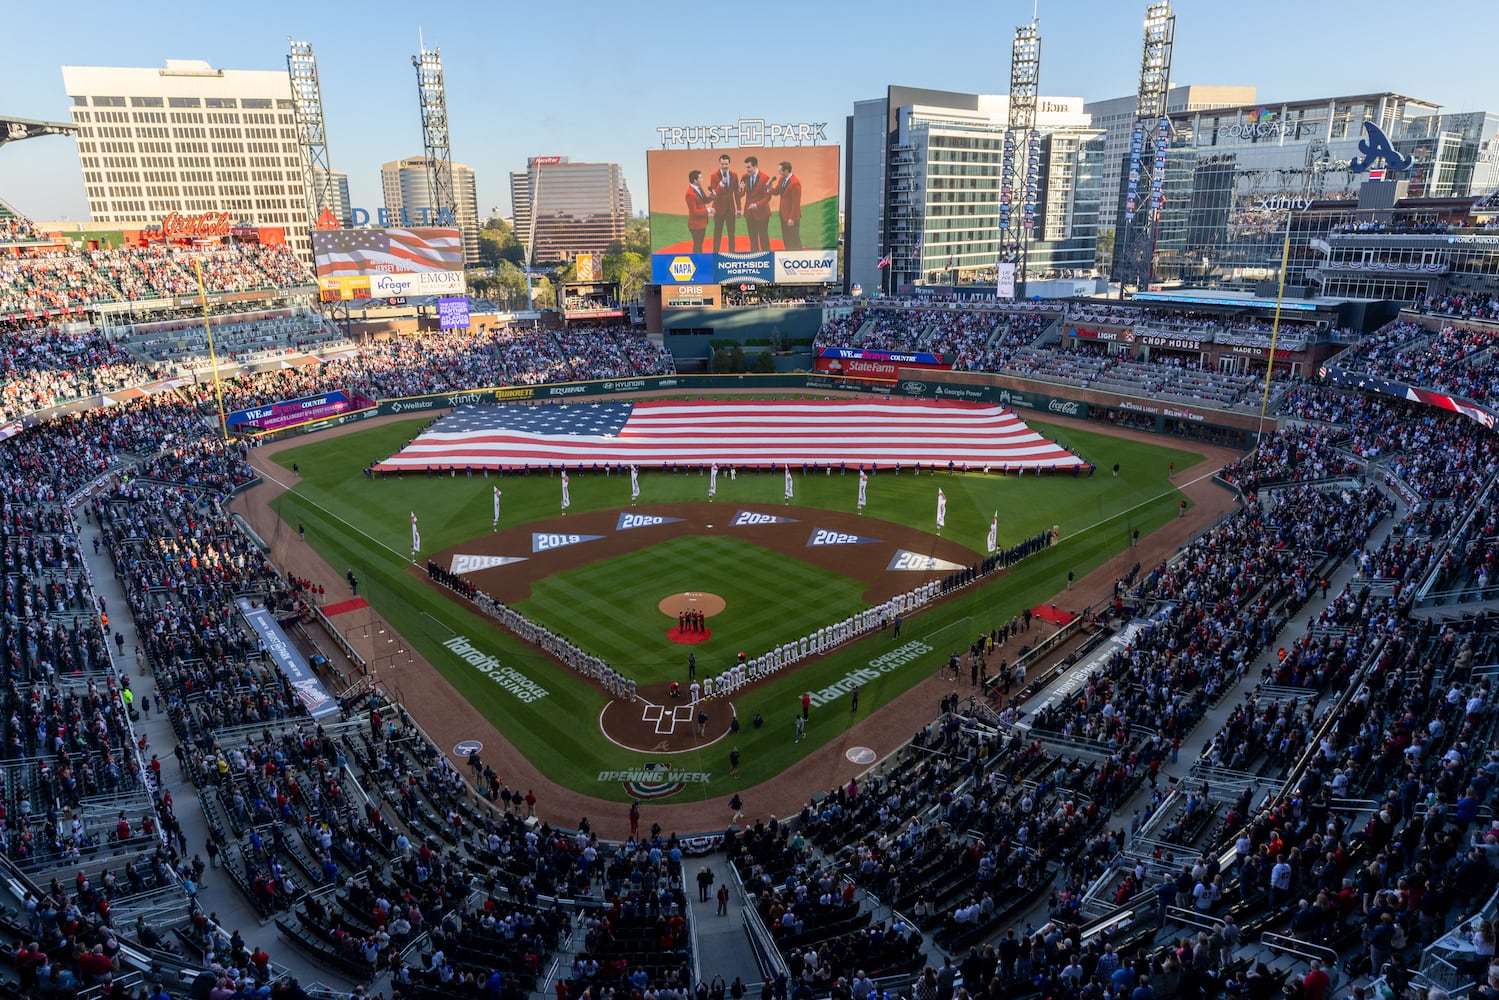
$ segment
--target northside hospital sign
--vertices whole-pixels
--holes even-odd
[[[735,124],[675,126],[659,126],[655,129],[663,147],[676,146],[727,146],[806,145],[828,142],[825,123],[767,123],[762,119],[739,119]]]

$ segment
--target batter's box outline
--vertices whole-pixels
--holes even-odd
[[[673,705],[668,713],[666,706],[648,703],[642,710],[642,721],[653,726],[656,734],[669,736],[674,735],[677,725],[691,725],[693,721],[692,705]]]

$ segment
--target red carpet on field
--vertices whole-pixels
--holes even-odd
[[[368,607],[368,603],[363,597],[353,597],[351,599],[324,606],[323,611],[326,616],[331,617],[363,608]]]
[[[1032,616],[1062,626],[1068,625],[1079,616],[1075,613],[1048,605],[1041,605],[1032,608]]]
[[[667,636],[671,641],[682,644],[697,644],[707,641],[712,635],[711,630],[684,630],[676,625],[668,629]]]

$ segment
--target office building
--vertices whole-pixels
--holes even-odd
[[[326,173],[331,180],[331,191],[332,203],[328,206],[341,225],[350,228],[353,224],[351,199],[348,174],[344,171],[333,170]],[[315,184],[321,184],[324,171],[316,166],[313,170]],[[317,193],[311,192],[309,196],[314,199]]]
[[[419,227],[438,225],[439,216],[433,201],[429,175],[430,160],[420,156],[384,163],[381,168],[383,202],[392,225]],[[476,265],[479,260],[479,221],[474,173],[468,166],[455,162],[451,164],[453,190],[456,202],[456,227],[461,231],[466,265]]]
[[[620,165],[611,163],[575,163],[563,156],[536,156],[528,159],[527,170],[511,172],[510,179],[515,235],[537,264],[566,262],[583,252],[604,253],[611,243],[623,239],[627,225],[633,213],[631,197]]]
[[[206,212],[228,212],[231,223],[284,229],[288,244],[310,260],[301,154],[294,122],[290,83],[285,69],[257,71],[215,69],[201,60],[167,60],[163,68],[62,67],[64,86],[72,104],[72,122],[79,127],[78,148],[91,218],[95,222],[147,227],[160,224],[170,213],[196,217]]]
[[[1358,298],[1411,299],[1441,276],[1445,255],[1433,256],[1417,232],[1424,227],[1442,233],[1461,222],[1475,199],[1499,187],[1499,150],[1493,149],[1499,116],[1486,113],[1443,115],[1437,105],[1393,92],[1171,113],[1172,139],[1149,281],[1154,284],[1251,290],[1279,279],[1287,230],[1291,234],[1285,283],[1298,293]],[[1395,163],[1378,154],[1380,143],[1366,131],[1366,121],[1379,128],[1395,152]],[[1132,224],[1149,225],[1148,215],[1141,211]],[[1406,231],[1397,241],[1386,235],[1396,228]]]
[[[846,124],[845,185],[845,282],[869,293],[919,283],[993,282],[998,260],[1012,258],[1022,245],[1029,277],[1083,275],[1095,268],[1099,186],[1102,166],[1102,134],[1091,127],[1081,98],[1040,97],[1037,102],[1035,142],[1007,134],[1009,95],[978,95],[891,86],[883,98],[857,102]],[[1003,168],[1007,139],[1013,155],[1035,155],[1034,230],[1023,230],[1021,207],[1028,192],[1015,192],[1012,227],[1001,230],[1001,204],[1005,198]],[[876,267],[888,253],[889,268]]]
[[[1092,127],[1103,131],[1102,179],[1100,193],[1099,238],[1099,266],[1106,274],[1109,269],[1120,201],[1121,179],[1126,170],[1138,98],[1132,94],[1124,97],[1086,103],[1084,107]],[[1255,86],[1182,85],[1171,87],[1167,93],[1167,113],[1172,114],[1251,105],[1257,98]]]

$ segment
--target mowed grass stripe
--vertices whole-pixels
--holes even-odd
[[[694,651],[707,670],[730,666],[737,650],[755,655],[774,644],[794,640],[820,626],[864,607],[859,597],[863,585],[738,537],[678,538],[650,548],[569,571],[533,584],[533,596],[516,608],[567,635],[568,622],[589,621],[591,648],[641,684],[682,678],[687,652]],[[665,636],[673,622],[656,608],[662,597],[691,590],[712,592],[724,598],[726,610],[708,621],[713,636],[690,651]],[[605,597],[624,591],[630,597]],[[613,628],[592,627],[607,621]]]
[[[305,520],[308,543],[328,560],[336,574],[351,565],[361,577],[360,594],[553,781],[606,799],[626,801],[631,795],[617,783],[598,783],[598,771],[651,759],[610,745],[591,723],[605,702],[597,688],[409,573],[409,510],[420,516],[425,555],[490,533],[491,486],[504,489],[502,526],[516,527],[556,517],[561,491],[556,476],[368,479],[361,469],[401,448],[430,419],[421,417],[289,449],[274,456],[293,491],[276,499],[282,541]],[[820,689],[893,647],[889,634],[852,644],[813,663],[797,666],[734,701],[741,717],[763,712],[766,727],[739,734],[744,756],[739,782],[727,777],[727,760],[707,753],[691,765],[713,773],[710,782],[690,788],[691,797],[726,795],[782,771],[934,672],[954,646],[1043,600],[1070,607],[1063,593],[1068,570],[1080,576],[1110,559],[1127,571],[1131,530],[1146,535],[1175,517],[1179,497],[1166,478],[1170,464],[1185,470],[1199,459],[1189,451],[1068,429],[1057,436],[1101,470],[1096,478],[878,475],[870,479],[867,534],[880,538],[878,519],[933,531],[936,489],[945,489],[949,500],[946,537],[980,551],[992,512],[999,509],[1001,545],[1061,524],[1062,545],[1027,560],[999,578],[907,619],[902,641],[930,638],[935,649],[864,686],[857,716],[841,704],[813,713],[806,742],[793,744],[791,723],[801,691]],[[716,555],[706,567],[680,551],[717,553],[720,540],[754,546],[753,533],[736,531],[667,543],[641,538],[643,552],[659,553],[659,560],[581,576],[567,598],[613,605],[639,601],[652,608],[664,593],[690,589],[714,590],[731,602],[711,641],[691,648],[664,641],[665,616],[641,614],[644,623],[660,617],[662,628],[632,635],[618,623],[575,628],[592,603],[566,611],[567,631],[600,656],[604,640],[630,647],[626,658],[681,678],[689,650],[696,650],[700,670],[722,671],[740,647],[751,653],[810,631],[862,606],[860,585],[848,580],[847,599],[817,573],[804,576],[793,559],[766,571],[758,558]],[[549,697],[524,705],[440,645],[458,632],[547,688]],[[858,476],[802,476],[797,472],[794,516],[815,527],[816,507],[853,511]],[[572,480],[572,512],[628,507],[628,478],[576,474]],[[644,503],[705,501],[706,477],[641,470]],[[780,474],[719,479],[719,507],[782,502]],[[476,734],[450,731],[441,717],[421,721],[442,744]],[[402,673],[381,662],[379,673],[399,690]],[[302,478],[293,482],[291,463],[300,463]],[[698,568],[718,573],[705,584]]]

